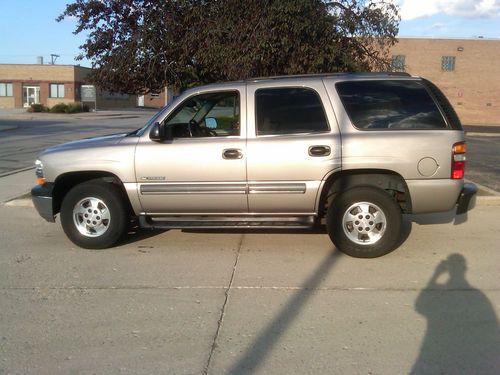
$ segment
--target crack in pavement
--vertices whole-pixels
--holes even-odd
[[[202,374],[207,375],[209,371],[213,356],[217,347],[217,342],[222,326],[225,315],[226,307],[227,306],[235,274],[239,259],[244,238],[245,234],[242,234],[238,247],[235,260],[232,271],[231,277],[227,288],[225,294],[225,299],[221,311],[215,335],[212,344],[207,362]]]

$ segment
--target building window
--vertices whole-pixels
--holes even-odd
[[[0,96],[4,97],[7,96],[13,96],[13,90],[12,83],[0,83]]]
[[[65,96],[64,84],[50,84],[50,97],[53,98],[64,98]]]
[[[150,95],[152,98],[156,98],[160,96],[160,93],[155,92],[151,92]]]
[[[455,69],[455,56],[442,56],[442,60],[441,67],[443,71],[454,71]]]
[[[397,72],[404,72],[405,70],[405,55],[394,55],[392,56],[391,65],[392,71]]]

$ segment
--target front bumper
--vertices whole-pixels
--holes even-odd
[[[44,183],[46,184],[36,186],[32,188],[31,193],[33,202],[36,209],[42,218],[50,222],[55,222],[55,217],[54,217],[52,200],[53,184],[51,183]]]
[[[465,183],[457,201],[457,207],[456,214],[458,215],[463,214],[475,207],[476,199],[477,188],[475,184],[471,183]]]

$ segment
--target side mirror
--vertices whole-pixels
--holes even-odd
[[[166,125],[158,122],[155,122],[152,127],[150,131],[150,139],[157,142],[160,142],[173,139],[172,132],[172,127],[168,126],[164,126]]]
[[[209,129],[217,129],[218,124],[216,119],[212,117],[206,117],[205,120],[205,127]]]

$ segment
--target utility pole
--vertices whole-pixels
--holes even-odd
[[[52,54],[50,55],[51,57],[51,65],[54,65],[58,57],[60,57],[60,55],[56,54]]]

